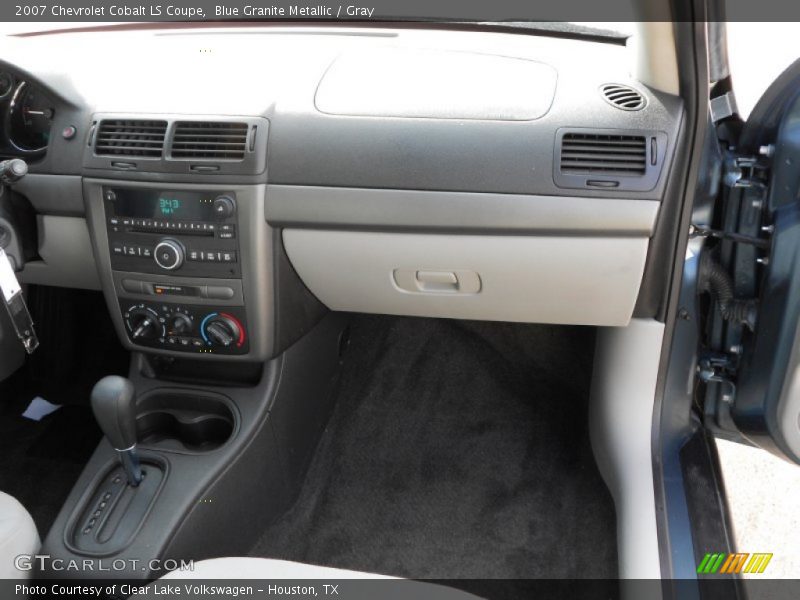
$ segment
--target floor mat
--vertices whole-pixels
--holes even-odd
[[[117,339],[101,293],[30,285],[27,299],[41,343],[36,352],[27,358],[25,366],[0,385],[0,490],[16,497],[31,513],[43,539],[55,519],[72,487],[101,438],[101,434],[89,406],[89,392],[100,377],[110,374],[126,374],[130,358]],[[29,402],[37,395],[63,407],[38,422],[20,417]],[[88,321],[79,315],[92,315]]]
[[[101,433],[89,408],[85,406],[64,406],[38,422],[23,418],[21,414],[32,395],[21,391],[13,401],[6,401],[0,404],[0,490],[12,495],[30,512],[42,538],[46,535],[83,468],[100,440]]]
[[[589,444],[586,415],[594,335],[593,329],[468,322],[445,320],[359,316],[354,319],[336,409],[318,448],[299,499],[290,512],[265,532],[250,554],[414,578],[508,578],[617,577],[615,515],[612,500],[597,471]]]

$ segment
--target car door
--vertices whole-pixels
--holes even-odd
[[[693,234],[708,237],[700,261],[699,275],[702,322],[698,370],[705,425],[718,436],[758,446],[786,459],[800,464],[800,59],[782,73],[761,98],[745,123],[734,115],[717,115],[716,126],[723,160],[721,193],[714,219],[707,227],[695,227]],[[730,91],[711,100],[719,106],[735,106]]]

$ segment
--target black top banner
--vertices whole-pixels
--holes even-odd
[[[784,0],[677,0],[556,0],[360,0],[307,3],[278,0],[190,0],[183,2],[147,0],[12,0],[0,4],[0,20],[10,22],[81,22],[158,22],[181,21],[195,22],[236,21],[312,21],[421,22],[436,21],[459,22],[515,22],[521,25],[532,22],[575,22],[604,23],[640,21],[702,21],[718,13],[708,10],[710,6],[724,6],[726,21],[800,21],[800,3]]]

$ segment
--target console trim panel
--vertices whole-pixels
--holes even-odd
[[[194,286],[231,284],[234,294],[232,299],[217,299],[191,298],[191,304],[204,305],[245,306],[249,344],[247,352],[235,355],[197,353],[191,356],[199,360],[228,360],[252,362],[267,360],[276,352],[275,335],[273,260],[273,231],[266,225],[264,213],[266,185],[196,184],[169,183],[171,188],[198,191],[232,192],[236,193],[239,224],[238,238],[241,250],[241,280],[223,280],[216,278],[184,277],[178,272],[157,275],[130,271],[117,271],[112,269],[103,196],[103,186],[120,186],[120,181],[84,178],[83,185],[87,219],[101,284],[114,325],[124,347],[133,351],[145,351],[152,354],[176,357],[186,356],[186,352],[141,346],[130,342],[119,304],[119,297],[143,300],[158,300],[157,296],[132,293],[122,290],[122,279],[149,281],[166,284]],[[164,189],[164,183],[126,181],[124,186],[151,189]],[[187,297],[176,296],[162,299],[165,304],[188,305]]]

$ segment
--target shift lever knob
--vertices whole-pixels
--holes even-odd
[[[96,419],[103,432],[115,449],[119,451],[127,449],[136,444],[135,399],[135,389],[133,385],[128,379],[118,376],[106,376],[97,382],[91,393],[91,404]]]
[[[118,376],[106,376],[96,383],[91,393],[91,404],[96,419],[101,429],[113,447],[119,454],[131,485],[136,486],[141,480],[141,471],[136,453],[136,432],[135,389],[133,385],[128,379]]]

